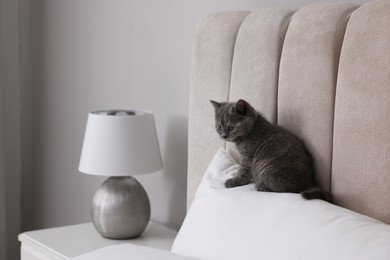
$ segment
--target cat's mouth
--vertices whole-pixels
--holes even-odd
[[[230,136],[224,137],[226,136],[220,136],[222,140],[230,142],[233,142],[234,138]]]

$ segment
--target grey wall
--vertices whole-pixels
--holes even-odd
[[[152,219],[176,228],[180,227],[185,214],[188,93],[192,31],[196,22],[209,13],[216,11],[253,9],[257,7],[281,5],[296,7],[315,1],[305,0],[186,0],[69,0],[65,1],[39,0],[34,3],[31,56],[32,72],[31,104],[26,113],[31,121],[31,144],[26,145],[31,149],[31,163],[27,159],[24,175],[23,213],[24,229],[33,229],[87,222],[91,219],[89,213],[93,194],[104,178],[80,174],[77,169],[88,111],[115,108],[142,108],[154,111],[161,150],[165,168],[161,172],[137,177],[148,192],[152,206]]]

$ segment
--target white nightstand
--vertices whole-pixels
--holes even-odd
[[[177,233],[177,231],[168,228],[158,223],[150,222],[142,235],[138,238],[126,240],[113,240],[103,238],[95,229],[91,223],[67,226],[26,232],[19,235],[19,240],[21,243],[21,260],[43,260],[66,259],[98,249],[106,246],[127,243],[146,246],[161,249],[170,250]]]

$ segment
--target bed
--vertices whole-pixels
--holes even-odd
[[[390,1],[376,1],[361,6],[344,3],[321,3],[305,6],[295,10],[284,8],[265,8],[252,11],[236,11],[211,14],[199,23],[194,32],[190,87],[188,161],[188,213],[176,239],[171,252],[157,252],[165,255],[154,259],[390,259],[390,27]],[[208,100],[235,101],[241,98],[247,100],[270,121],[284,127],[302,139],[315,158],[316,178],[320,187],[332,194],[332,203],[319,200],[305,201],[298,194],[257,192],[251,184],[230,189],[224,188],[224,180],[237,172],[239,156],[234,146],[219,139],[214,129],[214,111]],[[120,254],[125,259],[153,259],[151,249],[147,249],[149,256],[145,258],[133,247],[127,254]],[[136,250],[137,257],[129,255]],[[105,254],[101,251],[94,256]]]

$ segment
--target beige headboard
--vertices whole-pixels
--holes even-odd
[[[193,43],[192,69],[190,89],[189,128],[188,195],[189,206],[205,170],[218,148],[227,145],[218,138],[214,128],[213,109],[208,100],[235,101],[240,98],[246,99],[271,121],[283,126],[302,138],[314,156],[318,179],[321,187],[331,192],[337,204],[390,223],[390,1],[376,1],[359,7],[353,4],[329,3],[308,5],[297,10],[282,8],[259,9],[251,12],[237,11],[212,14],[201,21],[195,31]],[[234,154],[234,148],[228,145],[228,149]]]

